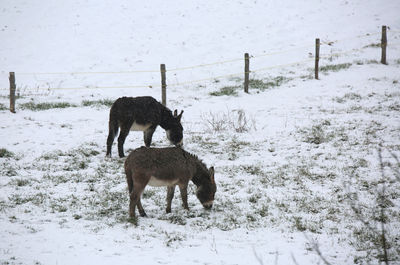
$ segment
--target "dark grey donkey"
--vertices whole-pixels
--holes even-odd
[[[141,217],[146,215],[141,203],[141,195],[147,185],[154,186],[167,186],[167,203],[166,212],[171,213],[171,203],[174,195],[175,185],[179,186],[184,208],[188,210],[187,193],[188,182],[191,180],[197,187],[196,195],[202,204],[204,208],[209,209],[212,207],[216,190],[216,186],[214,178],[214,167],[208,169],[204,163],[196,156],[189,153],[180,148],[175,147],[163,148],[150,148],[142,147],[132,151],[125,161],[125,170],[128,186],[130,198],[130,202],[129,211],[130,217],[135,217],[135,209],[137,205]]]
[[[150,147],[153,134],[159,124],[165,131],[170,142],[176,146],[181,146],[183,137],[183,129],[180,121],[183,113],[183,110],[178,116],[176,109],[172,115],[172,111],[153,98],[148,96],[144,97],[126,97],[118,98],[113,104],[110,110],[109,123],[109,132],[107,140],[107,156],[111,157],[111,150],[114,139],[120,127],[120,133],[118,139],[118,151],[120,157],[124,157],[123,145],[130,130],[144,132],[144,140],[146,147]]]

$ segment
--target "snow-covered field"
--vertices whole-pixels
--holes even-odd
[[[354,264],[379,264],[383,256],[381,233],[383,224],[389,263],[400,263],[400,83],[400,1],[291,1],[287,0],[255,1],[113,1],[4,1],[0,2],[0,191],[0,264]],[[183,210],[178,190],[172,205],[172,214],[165,213],[166,189],[146,187],[142,202],[148,218],[128,219],[128,193],[123,168],[124,159],[118,159],[115,143],[112,158],[105,158],[109,107],[117,97],[149,95],[161,101],[159,63],[167,65],[167,106],[173,109],[183,110],[184,148],[215,168],[218,189],[212,211],[204,210],[194,194],[194,184],[189,187],[189,211]],[[8,112],[8,74],[15,70],[17,85],[17,114]],[[382,25],[388,25],[388,65],[380,64],[380,31]],[[251,85],[249,95],[242,90],[243,72],[243,55],[250,52]],[[314,41],[321,37],[320,80],[313,80]],[[131,132],[125,144],[126,152],[143,145],[143,133]],[[153,138],[154,147],[169,146],[164,131],[159,127]]]

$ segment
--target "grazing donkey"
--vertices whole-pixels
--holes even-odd
[[[118,132],[119,128],[121,129],[118,139],[118,151],[120,157],[124,157],[123,145],[130,130],[144,132],[144,140],[146,147],[150,147],[153,134],[159,124],[166,131],[167,137],[174,146],[182,146],[183,130],[180,120],[181,121],[183,110],[178,116],[176,109],[173,115],[170,109],[169,109],[151,97],[147,96],[145,97],[126,97],[118,98],[113,104],[110,110],[109,123],[109,132],[107,140],[107,151],[106,156],[111,157],[111,150],[114,139]]]
[[[171,203],[174,195],[175,185],[179,186],[184,208],[189,210],[187,199],[187,190],[189,179],[197,186],[196,196],[206,209],[211,209],[216,191],[216,185],[214,179],[214,168],[207,169],[206,165],[196,156],[189,153],[178,147],[160,148],[150,148],[142,147],[132,151],[127,158],[125,162],[125,170],[130,197],[130,202],[129,211],[130,217],[135,217],[135,207],[138,206],[139,213],[143,218],[146,214],[141,203],[141,195],[147,185],[156,186],[167,186],[167,203],[166,212],[171,213]]]

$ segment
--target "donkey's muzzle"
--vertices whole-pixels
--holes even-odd
[[[213,202],[214,201],[211,201],[203,203],[203,207],[208,210],[210,210],[212,208]]]
[[[177,147],[182,147],[183,145],[183,141],[180,141],[180,142],[173,144]]]

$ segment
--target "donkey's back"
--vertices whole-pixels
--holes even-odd
[[[110,110],[110,120],[116,120],[121,123],[126,122],[135,122],[142,125],[153,124],[159,124],[161,120],[161,113],[163,105],[153,98],[154,97],[147,96],[143,97],[122,97],[117,99],[113,104]]]
[[[167,186],[175,184],[179,182],[188,182],[192,177],[194,173],[195,165],[185,154],[183,149],[174,147],[164,148],[150,148],[142,147],[132,151],[127,158],[125,162],[125,170],[133,174],[142,175],[141,178],[145,178],[150,183],[145,183],[153,186]],[[165,181],[164,185],[160,184]]]

